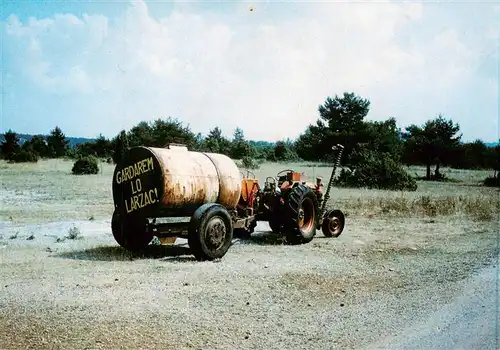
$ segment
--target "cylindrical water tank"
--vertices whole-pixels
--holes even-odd
[[[228,157],[222,154],[189,151],[186,147],[172,146],[168,148],[160,148],[139,146],[130,148],[124,157],[122,162],[116,166],[113,177],[113,197],[116,209],[125,215],[155,216],[167,213],[172,216],[183,216],[192,215],[197,208],[205,203],[218,203],[228,208],[235,208],[239,200],[241,192],[241,174],[235,163]]]

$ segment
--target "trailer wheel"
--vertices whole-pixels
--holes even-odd
[[[325,237],[336,237],[340,236],[343,231],[345,224],[345,217],[342,211],[336,209],[328,212],[325,216],[322,222],[322,231]]]
[[[191,219],[188,231],[188,243],[191,250],[196,259],[200,261],[222,258],[227,252],[231,244],[233,236],[233,227],[231,218],[227,210],[221,205],[214,203],[208,203],[199,207],[194,214]]]
[[[288,197],[288,202],[285,209],[284,223],[285,235],[286,241],[291,244],[309,243],[312,240],[316,233],[317,198],[315,193],[307,186],[300,184],[291,190],[291,192]]]
[[[146,221],[145,219],[138,222],[137,221],[122,219],[118,211],[115,210],[112,217],[111,225],[113,236],[117,243],[125,249],[133,253],[140,253],[144,251],[153,238],[153,235],[147,232]]]

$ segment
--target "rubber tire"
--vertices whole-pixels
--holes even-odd
[[[270,227],[273,233],[278,234],[281,232],[282,228],[282,226],[278,219],[272,219],[268,220],[269,227]]]
[[[111,224],[112,233],[115,240],[120,246],[129,251],[136,254],[143,253],[153,238],[153,235],[146,232],[146,227],[137,222],[130,220],[121,220],[120,215],[116,209],[113,213]]]
[[[269,213],[270,217],[268,221],[269,226],[272,232],[276,234],[280,234],[282,232],[283,228],[283,223],[281,219],[281,215],[282,209],[280,201],[280,197],[276,196],[273,200],[273,208],[274,210]]]
[[[327,212],[322,222],[322,232],[324,236],[329,238],[331,237],[335,237],[333,238],[339,237],[342,233],[344,229],[345,225],[345,217],[342,211],[337,209],[335,209],[328,212]],[[340,230],[337,234],[332,233],[329,227],[329,222],[332,217],[336,217],[339,219],[340,223]]]
[[[232,220],[227,210],[222,205],[215,203],[208,203],[199,207],[195,212],[191,219],[188,230],[188,244],[193,254],[198,261],[210,261],[222,258],[227,252],[232,242],[233,236],[233,225]],[[226,234],[224,238],[224,242],[222,246],[215,250],[211,250],[207,245],[205,241],[206,230],[207,226],[211,220],[218,217],[221,218],[225,225]]]
[[[288,244],[298,244],[309,243],[314,237],[316,233],[316,216],[318,212],[317,196],[310,188],[301,184],[293,188],[289,194],[285,208],[284,222],[285,238]],[[302,230],[298,225],[298,219],[299,211],[302,207],[304,201],[311,201],[313,210],[312,224],[308,231]]]

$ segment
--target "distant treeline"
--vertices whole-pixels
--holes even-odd
[[[48,136],[36,135],[21,144],[17,133],[11,130],[6,132],[0,149],[2,158],[15,162],[36,161],[41,158],[69,157],[74,159],[90,155],[106,159],[110,162],[118,162],[126,148],[139,145],[163,147],[170,143],[179,143],[187,145],[190,150],[223,153],[234,159],[241,159],[250,166],[255,160],[282,161],[331,161],[333,156],[332,146],[338,143],[345,145],[343,164],[353,168],[370,158],[387,157],[398,164],[411,165],[423,165],[427,167],[427,179],[440,176],[439,170],[440,166],[446,166],[463,169],[491,169],[500,170],[500,145],[489,147],[480,140],[465,143],[461,141],[460,125],[441,115],[429,120],[422,125],[411,125],[403,129],[397,128],[395,118],[389,118],[384,121],[369,121],[365,120],[370,108],[370,101],[355,94],[347,92],[340,96],[327,97],[323,105],[318,107],[319,117],[316,123],[309,125],[303,133],[295,140],[284,140],[276,142],[252,141],[246,139],[241,128],[235,130],[231,139],[225,138],[220,127],[215,127],[205,136],[194,132],[180,121],[170,117],[149,122],[140,122],[129,130],[123,130],[111,140],[101,135],[92,141],[82,142],[71,147],[68,139],[59,127],[55,127]],[[431,166],[436,168],[431,173]]]

